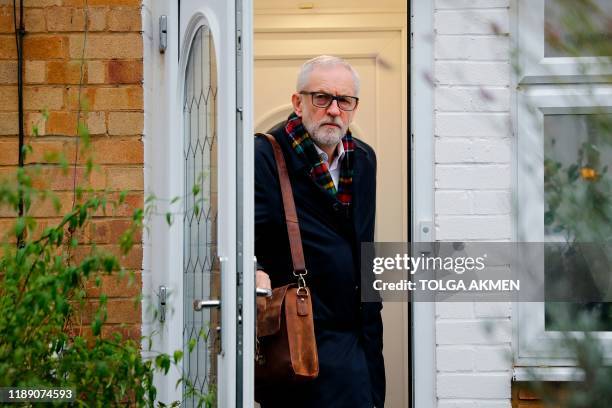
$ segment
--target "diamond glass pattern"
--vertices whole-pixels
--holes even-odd
[[[212,35],[208,27],[202,26],[198,30],[192,43],[186,69],[183,108],[184,121],[183,138],[185,196],[183,221],[184,243],[183,277],[184,287],[183,343],[184,347],[183,373],[185,380],[183,384],[183,406],[216,406],[217,356],[220,349],[220,340],[217,328],[220,323],[220,313],[218,309],[193,310],[193,299],[220,299],[220,270],[217,258],[217,139],[216,105],[217,83],[215,51]],[[200,395],[207,395],[206,401],[200,401]]]

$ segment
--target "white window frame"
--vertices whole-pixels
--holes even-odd
[[[544,185],[543,181],[544,141],[543,132],[544,114],[583,114],[607,112],[612,113],[612,85],[598,85],[592,89],[587,85],[566,85],[562,86],[534,85],[520,91],[517,96],[517,121],[518,125],[517,150],[517,166],[518,240],[522,242],[544,242]],[[568,354],[560,350],[561,332],[546,332],[544,328],[544,302],[517,302],[516,307],[516,344],[515,362],[519,365],[550,365],[555,366],[574,365]],[[612,332],[602,332],[595,335],[603,340],[607,351],[612,359]],[[544,271],[543,265],[537,270]]]
[[[555,82],[580,83],[602,81],[608,76],[612,74],[612,63],[602,64],[608,58],[596,57],[545,57],[545,34],[543,29],[545,21],[545,0],[518,0],[518,44],[521,53],[518,61],[522,71],[518,83],[543,83],[550,82],[551,77],[555,77]],[[582,72],[581,67],[586,69],[587,75]]]
[[[543,171],[544,149],[544,114],[582,114],[612,112],[612,84],[597,84],[611,69],[609,64],[601,65],[601,59],[592,57],[578,58],[544,58],[544,0],[517,0],[514,26],[518,42],[520,74],[513,78],[517,91],[513,98],[516,122],[515,167],[515,183],[517,216],[515,239],[519,242],[544,242],[544,176]],[[580,374],[575,368],[576,364],[567,350],[562,349],[562,334],[558,332],[546,332],[544,325],[544,302],[514,302],[513,307],[513,330],[514,379],[518,381],[534,379],[534,371],[530,367],[538,366],[537,378],[553,381],[572,381],[580,378]],[[595,335],[603,341],[608,359],[612,364],[612,332],[599,332]],[[588,67],[588,75],[582,74],[580,68],[583,63]],[[577,331],[571,335],[581,336]],[[543,264],[538,270],[544,271]]]

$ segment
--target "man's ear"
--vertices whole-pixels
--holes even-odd
[[[294,111],[298,117],[302,117],[302,99],[298,93],[293,93],[291,99]]]

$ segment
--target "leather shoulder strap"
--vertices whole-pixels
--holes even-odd
[[[297,214],[290,181],[284,156],[280,146],[273,136],[269,134],[260,134],[259,135],[264,136],[271,143],[279,176],[280,185],[286,222],[290,246],[294,273],[299,274],[305,274],[306,272],[304,256]]]

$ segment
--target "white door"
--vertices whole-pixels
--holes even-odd
[[[180,0],[179,5],[179,23],[178,102],[181,106],[178,121],[181,136],[175,141],[181,145],[181,181],[184,201],[182,223],[182,257],[176,258],[177,270],[182,271],[182,330],[183,363],[182,406],[246,407],[252,398],[253,324],[253,307],[242,307],[254,304],[253,290],[252,185],[252,129],[249,110],[251,104],[245,102],[250,95],[250,6],[247,0]]]

